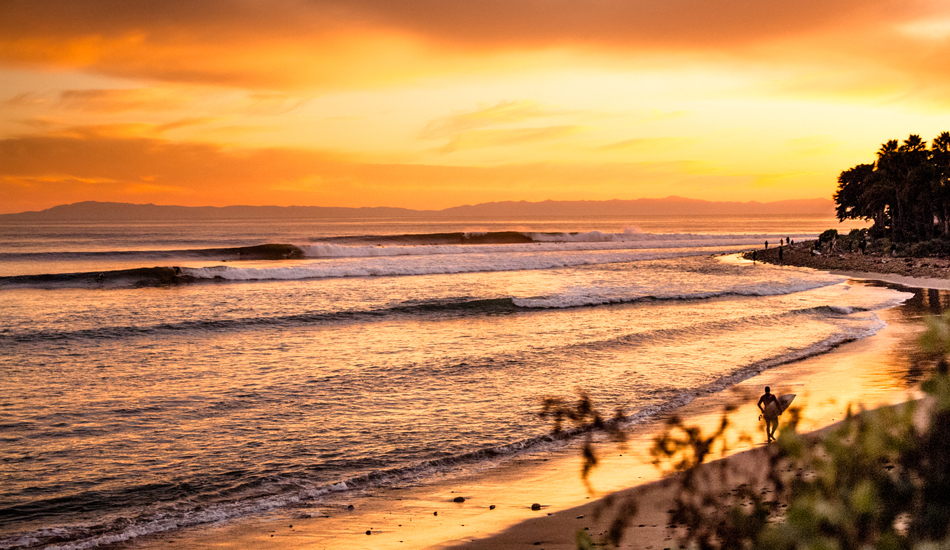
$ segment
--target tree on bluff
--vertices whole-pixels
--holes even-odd
[[[930,149],[920,135],[910,135],[902,144],[893,139],[883,144],[877,153],[877,160],[871,164],[860,164],[842,172],[838,179],[839,185],[834,195],[837,216],[840,221],[847,219],[861,219],[873,221],[871,232],[880,236],[888,236],[893,242],[918,242],[950,234],[950,132],[944,132],[934,139]]]

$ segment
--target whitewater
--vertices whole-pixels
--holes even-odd
[[[542,399],[582,390],[607,411],[622,407],[628,423],[641,422],[688,402],[699,392],[719,392],[757,373],[872,335],[884,326],[878,312],[903,303],[911,294],[812,270],[748,263],[734,253],[781,240],[814,238],[827,219],[808,224],[775,220],[735,222],[754,231],[728,232],[729,221],[718,218],[688,231],[653,232],[648,224],[612,219],[441,221],[388,220],[361,224],[306,220],[172,225],[129,224],[106,239],[97,225],[0,227],[0,382],[0,548],[80,549],[132,543],[150,535],[317,507],[343,507],[356,494],[429,482],[452,472],[484,472],[521,453],[546,453],[570,441],[551,438],[550,426],[538,416]]]

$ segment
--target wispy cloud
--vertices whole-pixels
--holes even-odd
[[[84,111],[96,113],[119,113],[132,111],[163,112],[178,110],[188,105],[192,98],[179,92],[157,87],[121,89],[71,89],[54,92],[27,92],[18,94],[2,102],[3,105],[10,107],[41,107],[77,111]]]
[[[446,144],[438,149],[444,154],[461,149],[470,149],[536,142],[560,138],[583,130],[582,126],[570,124],[543,124],[554,117],[561,117],[571,114],[566,110],[548,107],[531,100],[514,100],[500,102],[471,111],[456,113],[430,121],[418,136],[424,140],[447,140]]]
[[[601,151],[640,150],[646,150],[660,148],[668,148],[681,146],[694,140],[684,138],[662,137],[657,138],[653,137],[646,137],[642,138],[634,138],[610,143],[594,148]]]
[[[506,146],[547,141],[558,139],[583,131],[583,127],[579,126],[564,125],[556,126],[487,130],[477,130],[462,132],[456,135],[444,146],[440,150],[446,154],[461,149],[473,149],[489,147]]]
[[[421,139],[438,139],[455,136],[465,131],[495,126],[526,122],[541,118],[563,114],[563,111],[547,108],[534,101],[528,100],[511,100],[498,103],[467,112],[457,113],[436,119],[428,123],[420,134]]]

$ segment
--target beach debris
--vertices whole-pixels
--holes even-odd
[[[531,510],[536,511],[540,510],[541,509],[541,505],[538,503],[533,503],[531,506]]]
[[[583,515],[580,515],[579,517],[578,515],[576,519],[582,519],[586,516]]]
[[[435,516],[439,515],[438,514],[438,512],[436,511],[432,514]]]
[[[489,508],[491,510],[493,510],[497,507],[494,505],[490,505]]]
[[[465,502],[465,498],[460,496],[453,498],[453,502],[460,503],[461,503]]]
[[[354,505],[351,504],[346,507],[347,510],[353,510],[355,509]]]
[[[365,535],[370,535],[372,534],[371,530],[367,530],[365,533],[367,534]]]

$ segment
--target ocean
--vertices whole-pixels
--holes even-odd
[[[353,493],[426,483],[450,471],[479,471],[526,452],[541,453],[560,444],[538,413],[545,396],[570,397],[583,390],[604,410],[622,409],[631,425],[687,403],[698,393],[721,391],[759,372],[874,334],[884,326],[877,313],[912,296],[886,287],[850,283],[845,277],[804,269],[756,264],[739,259],[735,253],[785,239],[806,240],[837,223],[822,217],[715,217],[484,219],[237,220],[104,223],[0,222],[0,548],[80,549],[132,543],[141,537],[321,504],[344,503]]]

